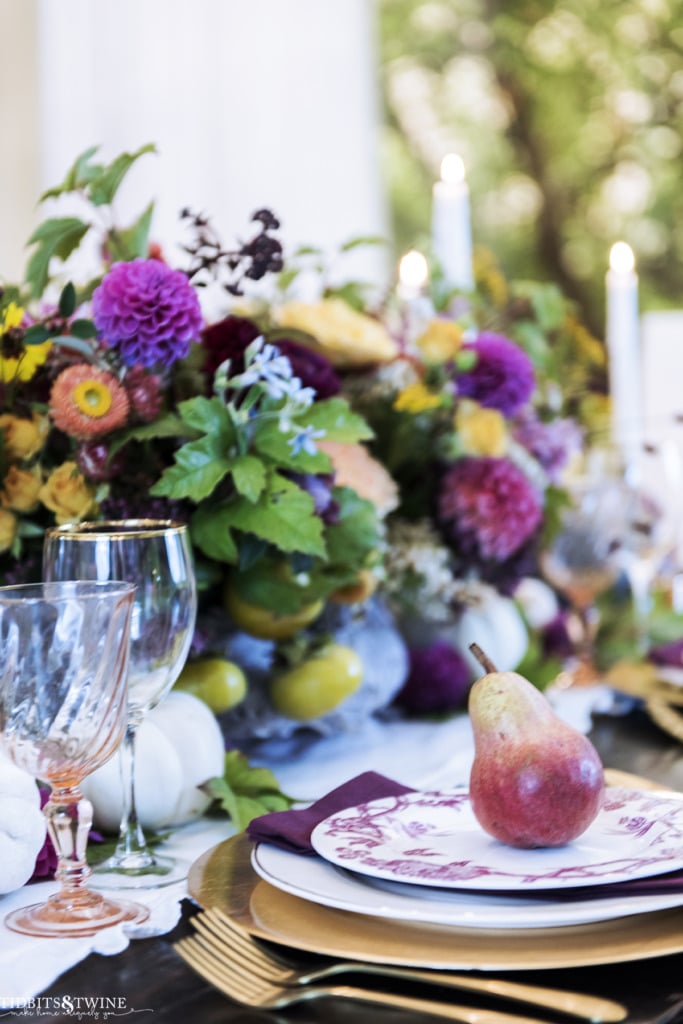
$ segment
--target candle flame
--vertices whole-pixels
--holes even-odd
[[[614,243],[610,251],[609,263],[612,270],[618,273],[628,273],[634,270],[635,264],[635,260],[633,252],[630,246],[622,241]]]
[[[456,184],[465,181],[465,167],[464,162],[460,156],[451,152],[442,159],[440,172],[442,180],[451,184]]]
[[[427,282],[429,272],[427,261],[423,254],[416,250],[411,250],[402,257],[399,264],[399,279],[401,284],[406,287],[417,290],[421,289]]]

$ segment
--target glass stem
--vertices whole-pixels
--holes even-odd
[[[121,779],[123,799],[123,806],[119,837],[114,857],[118,860],[134,858],[138,861],[142,858],[152,861],[153,857],[147,846],[143,830],[138,818],[135,795],[135,751],[138,723],[131,721],[127,727],[125,736],[120,748]]]
[[[86,851],[89,833],[92,825],[93,807],[76,786],[55,787],[45,808],[47,829],[58,856],[56,876],[62,888],[58,899],[76,905],[80,902],[90,903],[93,895],[87,890],[87,881],[92,872],[86,861]]]

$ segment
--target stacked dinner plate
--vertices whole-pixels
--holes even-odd
[[[313,856],[302,856],[263,842],[252,845],[242,836],[223,843],[196,863],[190,877],[191,893],[203,907],[219,906],[255,935],[301,949],[370,961],[459,969],[515,969],[576,966],[638,959],[683,951],[683,794],[608,787],[603,809],[588,830],[574,842],[555,849],[519,850],[503,845],[484,833],[474,817],[466,788],[440,792],[409,792],[348,808],[320,822],[312,833]]]

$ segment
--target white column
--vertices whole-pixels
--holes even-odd
[[[249,234],[248,217],[258,208],[269,207],[282,219],[282,240],[288,250],[304,243],[331,248],[358,234],[387,234],[388,223],[378,164],[378,95],[372,0],[151,0],[119,0],[110,4],[89,0],[39,0],[42,127],[41,186],[58,182],[78,152],[98,142],[104,159],[155,141],[160,155],[142,158],[121,191],[121,221],[131,220],[153,196],[158,199],[153,234],[166,248],[183,235],[178,213],[185,204],[208,213],[225,244]],[[379,280],[386,272],[386,255],[370,249],[354,258],[365,261],[360,272]]]

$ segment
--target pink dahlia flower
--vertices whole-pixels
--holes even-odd
[[[124,425],[127,419],[129,410],[129,400],[125,390],[111,373],[95,368],[88,364],[76,364],[62,371],[53,384],[49,400],[49,413],[56,427],[74,439],[87,440],[108,433]]]
[[[197,295],[183,272],[174,270],[158,260],[136,260],[114,264],[93,294],[92,304],[93,320],[105,343],[116,350],[127,367],[137,364],[147,368],[155,366],[168,367],[188,354],[191,341],[199,338],[204,323]]]
[[[438,515],[446,535],[465,552],[475,552],[483,558],[501,562],[513,555],[531,536],[540,524],[542,517],[542,504],[540,495],[526,475],[510,459],[466,457],[455,462],[442,479],[438,499]]]

